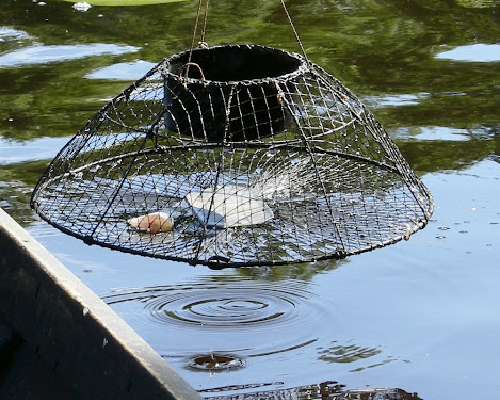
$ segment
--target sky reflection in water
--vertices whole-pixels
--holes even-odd
[[[138,48],[131,46],[120,46],[112,44],[92,44],[90,45],[36,45],[22,48],[4,54],[0,56],[0,68],[13,67],[18,67],[28,65],[45,64],[76,60],[88,57],[94,57],[106,55],[118,55],[130,52],[136,52]]]
[[[412,2],[360,0],[296,2],[289,4],[312,60],[325,66],[370,106],[435,195],[437,209],[432,223],[409,241],[337,263],[304,264],[277,268],[214,272],[181,264],[150,260],[85,245],[36,220],[29,209],[29,193],[51,157],[102,105],[166,56],[189,46],[194,6],[189,2],[129,8],[94,7],[85,13],[75,12],[67,2],[50,2],[42,8],[29,1],[5,0],[0,15],[5,24],[0,30],[0,204],[107,301],[198,389],[223,386],[275,382],[267,388],[282,388],[335,380],[352,387],[400,387],[428,399],[452,400],[472,394],[494,399],[500,388],[495,372],[500,370],[497,340],[500,335],[500,320],[494,304],[500,304],[500,205],[500,146],[498,100],[500,23],[498,6],[490,1],[416,1]],[[209,43],[254,42],[297,50],[278,2],[222,1],[213,6]],[[195,356],[212,352],[229,353],[244,360],[246,367],[214,374],[191,370],[188,363]]]
[[[500,44],[473,44],[475,45],[460,46],[451,50],[445,51],[437,54],[436,59],[447,60],[466,62],[500,62]]]

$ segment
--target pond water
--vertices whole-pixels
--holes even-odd
[[[431,224],[409,241],[338,262],[325,262],[279,267],[219,271],[117,253],[98,247],[88,247],[41,222],[29,208],[29,194],[49,161],[66,141],[104,104],[161,59],[189,46],[196,2],[129,1],[134,7],[101,7],[98,0],[86,13],[75,10],[70,2],[47,0],[45,5],[26,0],[2,0],[0,14],[0,204],[110,305],[198,390],[227,387],[216,395],[240,393],[262,384],[268,391],[335,380],[349,388],[390,387],[418,393],[422,399],[497,398],[500,388],[500,156],[500,4],[494,0],[317,0],[291,1],[289,6],[312,60],[325,66],[371,107],[435,197],[437,208]],[[252,42],[295,50],[296,45],[278,0],[240,1],[220,0],[212,4],[208,39],[211,44]],[[206,369],[212,355],[225,361]]]

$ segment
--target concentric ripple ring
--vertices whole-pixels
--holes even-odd
[[[295,350],[314,343],[317,339],[313,334],[321,330],[320,325],[327,314],[322,305],[307,289],[308,284],[302,281],[288,280],[283,282],[271,283],[244,279],[237,282],[201,282],[171,286],[162,286],[115,291],[103,299],[117,310],[123,307],[129,315],[132,307],[136,321],[142,326],[146,326],[149,331],[143,334],[151,344],[167,357],[188,357],[199,354],[206,354],[213,351],[223,354],[235,354],[243,358],[266,356]],[[175,337],[175,346],[172,342]]]

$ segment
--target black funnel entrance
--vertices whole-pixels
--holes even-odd
[[[263,139],[284,131],[292,119],[290,113],[279,93],[285,91],[290,93],[293,86],[287,84],[298,79],[306,69],[306,61],[299,56],[277,49],[259,46],[233,46],[194,49],[191,56],[189,51],[180,54],[169,60],[168,72],[165,81],[165,92],[164,101],[166,108],[165,126],[168,130],[179,132],[183,137],[215,143],[228,142],[237,142]],[[186,80],[187,75],[191,80]]]

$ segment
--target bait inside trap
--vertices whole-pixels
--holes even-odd
[[[192,49],[164,60],[107,105],[62,149],[39,182],[33,194],[32,205],[42,218],[63,231],[86,242],[140,255],[219,267],[282,264],[343,257],[371,250],[408,238],[429,221],[433,207],[431,195],[411,169],[383,128],[361,102],[336,79],[301,55],[258,45],[227,45]]]

